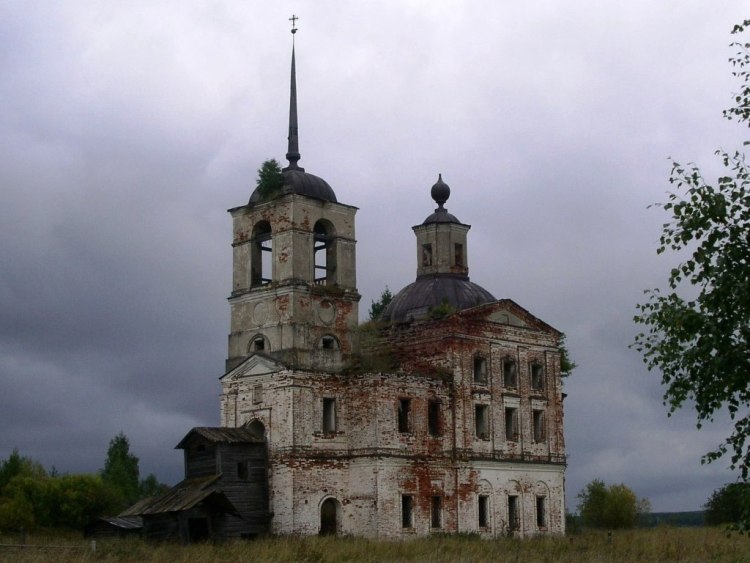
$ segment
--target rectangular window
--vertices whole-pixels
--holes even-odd
[[[485,439],[489,439],[489,409],[488,405],[479,405],[475,405],[475,430],[477,438]]]
[[[533,390],[538,391],[543,390],[544,386],[544,374],[543,365],[536,363],[532,363],[530,367],[531,373],[531,386]]]
[[[403,398],[399,399],[398,410],[398,430],[402,433],[407,433],[411,431],[410,411],[411,409],[411,399]]]
[[[464,266],[463,251],[463,245],[456,243],[454,246],[454,262],[456,266]]]
[[[407,529],[413,528],[413,496],[409,495],[402,495],[401,500],[401,504],[402,528]]]
[[[534,442],[545,442],[545,431],[544,410],[532,410],[533,428],[533,438]]]
[[[322,427],[324,433],[334,433],[336,430],[336,400],[333,398],[323,398],[323,416]]]
[[[263,389],[262,385],[255,385],[253,389],[253,402],[257,404],[257,403],[261,403],[263,400]]]
[[[489,495],[480,495],[478,498],[478,524],[480,528],[489,528]]]
[[[517,409],[509,407],[505,409],[505,423],[506,441],[516,441],[518,437],[518,424]]]
[[[432,266],[432,244],[422,244],[422,266]]]
[[[519,509],[518,496],[512,495],[508,497],[508,527],[510,531],[515,531],[520,529]]]
[[[517,381],[517,375],[516,364],[514,360],[510,359],[503,360],[503,380],[505,387],[512,388],[516,388],[518,384]]]
[[[438,529],[442,527],[442,496],[431,496],[431,528]]]
[[[248,470],[247,463],[243,462],[238,462],[237,465],[237,475],[238,479],[242,480],[246,480],[248,477]]]
[[[428,431],[431,436],[439,436],[443,433],[441,431],[440,402],[438,401],[428,401]]]
[[[483,384],[487,383],[487,361],[485,357],[479,356],[475,356],[473,363],[473,377],[474,383],[478,383]]]
[[[543,496],[536,496],[536,516],[537,528],[541,529],[546,528],[546,498]]]

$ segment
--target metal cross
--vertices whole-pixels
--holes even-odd
[[[292,34],[296,33],[297,29],[296,26],[296,22],[299,18],[295,15],[293,14],[291,18],[289,18],[289,21],[292,21],[292,28],[291,32]]]

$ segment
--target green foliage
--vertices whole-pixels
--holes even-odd
[[[369,319],[373,321],[378,320],[392,300],[393,296],[391,292],[387,286],[386,287],[381,294],[380,298],[376,301],[371,301],[371,306],[369,312]]]
[[[442,318],[451,314],[456,310],[454,306],[445,298],[441,303],[433,307],[429,307],[428,313],[429,317],[433,319],[437,319]]]
[[[139,468],[139,461],[137,457],[130,453],[129,439],[121,432],[110,441],[104,467],[101,472],[102,480],[118,494],[122,500],[122,508],[136,502],[140,497]]]
[[[18,449],[14,448],[7,460],[0,462],[0,496],[3,493],[5,488],[13,478],[20,475],[22,476],[45,477],[47,474],[42,465],[34,461],[30,458],[20,455]]]
[[[747,443],[750,432],[750,416],[747,409],[750,402],[750,249],[750,175],[743,152],[716,151],[727,173],[709,185],[696,165],[673,163],[670,181],[675,190],[661,207],[672,215],[664,225],[657,252],[675,251],[690,256],[672,269],[668,279],[669,291],[646,290],[646,303],[638,305],[635,322],[644,326],[644,331],[637,335],[632,346],[641,353],[649,370],[660,369],[665,390],[664,401],[670,414],[687,403],[695,406],[699,428],[719,411],[726,409],[735,424],[731,435],[713,451],[704,456],[703,462],[712,462],[731,450],[731,466],[740,470],[743,480],[750,478],[750,450]],[[743,86],[734,100],[736,105],[723,113],[725,117],[747,126],[750,122],[750,44],[733,43],[739,52],[730,61]],[[733,33],[741,33],[750,24],[748,19],[734,28]],[[680,293],[697,296],[688,299]]]
[[[566,336],[563,332],[559,338],[558,347],[561,355],[560,360],[560,373],[563,378],[571,375],[573,371],[577,366],[575,362],[571,360],[566,343]]]
[[[159,495],[169,490],[169,486],[158,481],[157,477],[152,473],[139,483],[139,497],[142,498],[150,497]]]
[[[650,511],[650,504],[647,499],[638,499],[633,491],[623,484],[619,484],[608,486],[600,479],[593,479],[578,495],[579,502],[578,509],[582,524],[589,528],[620,529],[632,528],[637,525],[640,515]]]
[[[274,159],[269,159],[264,161],[261,167],[258,171],[257,184],[257,189],[263,200],[271,199],[280,191],[283,186],[284,182],[282,171],[278,162]]]
[[[750,510],[750,483],[744,482],[737,482],[724,485],[719,489],[715,490],[704,506],[705,510],[705,520],[707,525],[730,524],[736,524],[748,519],[748,513]]]
[[[111,441],[105,466],[100,475],[90,474],[48,474],[39,463],[20,455],[16,448],[6,460],[0,461],[0,530],[10,530],[64,527],[80,530],[97,516],[117,514],[122,508],[143,497],[159,494],[168,488],[152,474],[138,483],[138,458],[129,453],[129,442],[122,432]],[[127,498],[127,494],[134,494],[134,499]]]

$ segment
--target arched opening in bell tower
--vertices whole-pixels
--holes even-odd
[[[257,223],[253,229],[251,248],[251,286],[254,287],[269,284],[272,280],[272,267],[273,245],[272,233],[270,223],[264,220]]]
[[[326,220],[318,220],[314,226],[313,248],[314,258],[314,281],[316,285],[332,285],[336,283],[336,246],[335,229],[332,223]]]

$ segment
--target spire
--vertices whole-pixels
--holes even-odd
[[[305,170],[297,165],[300,156],[298,142],[297,94],[296,93],[296,72],[295,59],[294,36],[297,30],[296,25],[297,16],[293,15],[290,19],[292,22],[293,48],[292,52],[291,69],[290,103],[289,120],[288,149],[286,157],[290,165],[283,170]]]

